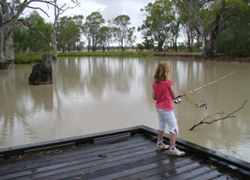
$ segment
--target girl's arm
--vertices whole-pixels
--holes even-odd
[[[172,99],[175,99],[176,96],[173,86],[170,87],[170,92]]]
[[[158,98],[154,90],[153,91],[153,96],[152,94],[153,99],[157,101],[157,97]]]

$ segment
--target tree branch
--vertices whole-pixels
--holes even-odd
[[[212,115],[206,117],[201,121],[197,124],[196,124],[188,130],[192,131],[195,127],[196,127],[202,124],[211,124],[220,120],[223,120],[229,118],[235,118],[235,116],[233,116],[233,114],[244,108],[245,103],[246,103],[250,100],[245,100],[242,106],[240,107],[236,110],[231,113],[230,113],[227,115],[225,117],[213,120],[214,121],[206,122],[205,120],[213,116],[213,115],[220,114],[225,114],[222,112],[223,113],[219,113],[219,112]]]
[[[20,19],[16,22],[19,23],[27,27],[31,30],[38,32],[41,36],[47,40],[48,38],[48,37],[44,35],[41,31],[35,28],[33,28],[31,24],[27,21],[23,19]]]
[[[42,11],[44,13],[49,17],[50,17],[42,8],[36,7],[27,6],[27,8],[34,9],[38,9]]]
[[[185,95],[186,99],[192,104],[196,106],[198,108],[202,108],[206,110],[207,110],[207,103],[205,99],[204,99],[200,101],[200,105],[198,105],[198,104],[193,102],[189,99],[187,95]]]

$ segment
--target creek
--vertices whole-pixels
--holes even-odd
[[[198,60],[179,60],[163,57],[141,58],[117,58],[95,57],[63,57],[53,63],[53,84],[36,86],[29,85],[28,80],[34,64],[15,65],[8,70],[0,70],[0,148],[27,144],[58,139],[124,128],[139,125],[145,125],[157,129],[158,125],[157,113],[155,107],[155,102],[152,98],[152,90],[153,76],[159,61],[166,60],[172,68],[171,77],[175,91],[179,95],[213,81],[235,71],[235,73],[213,84],[188,95],[188,99],[182,96],[180,104],[176,104],[174,112],[178,121],[179,129],[178,137],[191,142],[220,152],[250,162],[250,120],[250,102],[246,103],[243,109],[234,114],[236,117],[218,121],[212,124],[203,124],[190,131],[189,130],[193,125],[198,123],[205,117],[222,111],[224,115],[213,115],[208,121],[223,117],[236,110],[242,105],[245,100],[250,100],[250,63],[235,63]],[[195,106],[190,101],[198,104],[205,99],[207,103],[207,110]]]

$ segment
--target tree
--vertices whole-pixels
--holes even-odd
[[[118,15],[113,21],[114,26],[113,29],[114,41],[117,42],[122,49],[123,50],[124,50],[124,46],[129,45],[131,45],[134,41],[135,43],[136,36],[134,36],[135,28],[136,27],[129,27],[130,24],[131,26],[130,17],[127,15]]]
[[[143,36],[146,37],[151,37],[157,42],[158,46],[158,51],[163,51],[162,47],[164,43],[167,38],[169,30],[169,26],[172,21],[175,17],[174,18],[173,8],[173,4],[171,1],[167,0],[158,0],[153,3],[149,3],[145,8],[140,10],[145,14],[146,18],[143,22],[142,26],[137,29],[142,32]]]
[[[144,48],[144,47],[141,43],[137,43],[137,49],[141,51],[142,52]]]
[[[153,39],[147,39],[147,37],[144,37],[144,41],[142,43],[145,49],[149,50],[154,48],[154,43]]]
[[[190,1],[182,0],[178,0],[179,3],[185,3],[189,8],[192,15],[196,20],[199,24],[201,31],[202,41],[203,45],[203,57],[205,58],[209,58],[214,56],[214,46],[217,39],[221,32],[226,29],[225,25],[229,18],[236,16],[239,13],[237,4],[238,5],[240,1],[236,0],[227,0],[229,1],[221,0],[206,0],[202,1],[188,0]]]
[[[96,50],[98,43],[99,33],[102,26],[105,22],[105,21],[102,16],[99,12],[92,12],[88,17],[87,15],[86,21],[84,25],[84,33],[88,41],[88,48],[90,48],[91,46],[92,51],[96,51]]]
[[[72,17],[70,17],[64,16],[60,18],[58,24],[57,37],[58,47],[61,48],[64,53],[66,49],[69,51],[73,50],[71,49],[76,49],[76,43],[80,42],[81,35],[81,31],[83,27],[83,26],[82,22],[84,17],[81,15],[76,15]]]
[[[110,39],[112,35],[110,32],[110,28],[106,26],[102,26],[104,27],[101,27],[99,32],[98,35],[98,41],[100,45],[102,48],[103,52],[105,51],[105,47],[108,46],[109,46]]]
[[[232,18],[227,21],[225,26],[227,27],[220,35],[217,40],[215,46],[215,51],[219,53],[224,53],[225,55],[236,56],[250,56],[250,26],[249,22],[250,12],[250,4],[246,2],[242,2],[237,5],[240,6],[240,12],[236,18]]]
[[[35,52],[42,52],[51,51],[51,48],[48,42],[49,39],[44,38],[35,31],[34,31],[30,29],[25,26],[23,27],[19,26],[15,26],[14,36],[14,40],[15,44],[18,44],[15,49],[16,49],[15,52],[19,51],[20,52],[26,52],[30,51]],[[47,23],[45,23],[44,19],[39,15],[37,11],[33,10],[35,11],[31,12],[29,16],[24,19],[26,21],[30,24],[32,24],[32,28],[39,29],[46,37],[50,37],[53,30],[51,24]]]
[[[170,31],[172,35],[173,46],[176,53],[177,51],[177,39],[179,35],[180,27],[180,20],[178,19],[173,20],[170,24]]]
[[[77,1],[71,1],[76,5],[72,7],[71,6],[67,6],[66,8],[66,3],[64,4],[59,8],[57,6],[57,0],[54,0],[55,5],[54,8],[54,19],[53,28],[53,32],[51,36],[51,41],[53,49],[54,50],[53,59],[57,59],[58,56],[57,51],[56,32],[59,27],[58,28],[58,24],[59,16],[63,14],[66,10],[76,8],[74,7],[79,6],[80,3],[76,0]]]
[[[198,30],[199,30],[197,21],[195,19],[193,15],[190,11],[188,5],[189,4],[183,3],[179,3],[179,1],[175,1],[175,5],[178,15],[178,22],[181,24],[187,38],[186,44],[189,52],[193,52],[194,48],[194,40],[196,36],[196,38],[199,43],[200,34]]]
[[[22,23],[25,21],[19,21],[20,16],[26,8],[37,9],[38,9],[47,14],[44,10],[38,7],[34,7],[29,5],[33,2],[38,2],[35,0],[24,0],[23,2],[17,1],[11,0],[13,1],[2,0],[0,4],[0,64],[5,64],[7,63],[6,59],[10,60],[14,59],[13,42],[12,38],[13,29],[12,31],[12,26],[17,23]],[[5,37],[6,41],[6,52],[5,50],[6,57],[4,56],[3,51],[3,41],[4,37],[3,35],[6,29],[7,33],[7,37]],[[42,0],[38,1],[41,3],[45,3],[49,5],[54,5],[54,3],[50,1],[46,0]],[[0,65],[0,68],[4,66]]]

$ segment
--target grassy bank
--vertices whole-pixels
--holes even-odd
[[[153,56],[153,52],[149,51],[143,51],[143,52],[132,50],[125,50],[127,51],[119,50],[109,50],[111,51],[107,51],[103,52],[101,51],[89,52],[85,51],[77,52],[64,52],[66,53],[59,52],[58,55],[59,57],[74,56],[88,56],[105,57],[148,57]]]
[[[14,59],[14,63],[17,64],[23,64],[37,62],[42,62],[42,56],[41,54],[35,53],[29,52],[31,53],[21,54],[16,54]]]
[[[135,51],[131,51],[127,50],[127,51],[118,50],[114,51],[115,50],[112,50],[108,52],[97,51],[95,52],[89,52],[85,51],[79,52],[69,52],[61,53],[63,52],[58,52],[58,57],[65,57],[76,56],[80,56],[85,57],[83,56],[106,57],[150,57],[154,55],[154,53],[150,51],[145,51],[141,52]],[[14,63],[17,64],[23,64],[37,62],[42,62],[42,55],[37,53],[29,52],[31,53],[20,54],[16,54],[15,56]]]
[[[63,52],[58,52],[58,57],[68,57],[72,56],[76,57],[77,56],[82,57],[86,57],[90,56],[95,57],[143,57],[162,56],[175,57],[190,58],[190,57],[199,59],[203,57],[201,52],[195,52],[191,53],[187,52],[164,52],[146,51],[140,52],[142,51],[128,50],[124,51],[120,50],[112,50],[108,52],[97,51],[93,52],[81,51],[83,52],[69,52],[61,53]],[[15,58],[14,63],[17,64],[21,64],[37,62],[42,62],[42,55],[37,53],[27,53],[25,54],[19,54],[15,55]],[[249,62],[250,58],[248,57],[242,58],[238,58],[225,56],[222,54],[215,54],[214,60],[221,61],[234,61]]]

